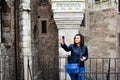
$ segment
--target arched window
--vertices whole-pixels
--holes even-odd
[[[10,18],[11,14],[11,9],[7,4],[5,1],[6,0],[2,0],[1,5],[2,3],[0,14],[0,24],[1,22],[0,27],[1,31],[0,29],[1,33],[0,35],[1,37],[1,42],[6,43],[10,43],[11,41],[9,36],[11,36],[10,32],[11,28],[11,16]]]

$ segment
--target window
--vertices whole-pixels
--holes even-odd
[[[43,4],[46,4],[47,2],[47,0],[41,0],[42,5]]]
[[[44,20],[42,21],[41,22],[41,32],[43,33],[47,33],[47,22],[48,21]]]
[[[40,4],[43,5],[48,5],[49,4],[48,0],[40,0]]]

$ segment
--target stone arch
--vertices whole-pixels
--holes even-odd
[[[13,16],[14,11],[11,11],[15,9],[13,8],[14,9],[10,8],[15,6],[9,5],[11,4],[13,0],[12,1],[10,0],[7,2],[6,0],[2,0],[1,3],[1,13],[0,11],[1,19],[0,17],[1,21],[1,27],[0,25],[1,29],[1,36],[0,34],[1,40],[1,45],[2,43],[1,49],[0,60],[1,58],[0,62],[0,66],[1,64],[2,66],[0,69],[0,71],[4,71],[1,73],[0,74],[1,75],[3,76],[1,77],[0,78],[2,80],[9,80],[7,79],[11,80],[15,80],[16,76],[16,72],[15,74],[16,71],[15,68],[16,70],[15,66],[16,68],[15,63],[15,56],[14,58],[15,51],[14,46],[11,46],[11,42],[13,37],[12,36],[11,38],[12,34],[11,32],[13,31],[12,24],[11,22],[14,21],[14,16],[13,18],[10,16]],[[2,57],[4,56],[5,58]],[[14,25],[14,22],[13,23]]]
[[[10,36],[11,22],[11,8],[8,6],[6,1],[4,0],[2,2],[2,13],[1,11],[2,15],[1,13],[2,17],[2,21],[1,19],[2,23],[2,27],[1,25],[2,30],[1,28],[2,33],[1,37],[2,35],[2,42],[5,43],[9,43],[10,41],[9,40]]]

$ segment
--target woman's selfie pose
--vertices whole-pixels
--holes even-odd
[[[88,49],[86,45],[84,43],[84,36],[81,34],[76,34],[74,38],[74,43],[69,45],[66,44],[64,38],[64,36],[61,41],[61,46],[64,50],[68,52],[71,51],[71,55],[69,56],[68,57],[68,62],[66,66],[66,70],[67,72],[70,76],[71,80],[86,80],[85,77],[85,66],[84,62],[88,59]],[[68,69],[73,69],[71,70]],[[77,70],[74,70],[75,69]]]

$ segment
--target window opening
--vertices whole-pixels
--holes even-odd
[[[50,5],[49,1],[47,0],[38,0],[38,5],[42,6],[46,5]]]
[[[41,28],[42,31],[40,32],[45,33],[47,33],[47,21],[43,20],[45,21],[41,21],[41,25],[42,29]]]
[[[41,0],[42,5],[43,4],[46,4],[47,2],[47,0]]]

